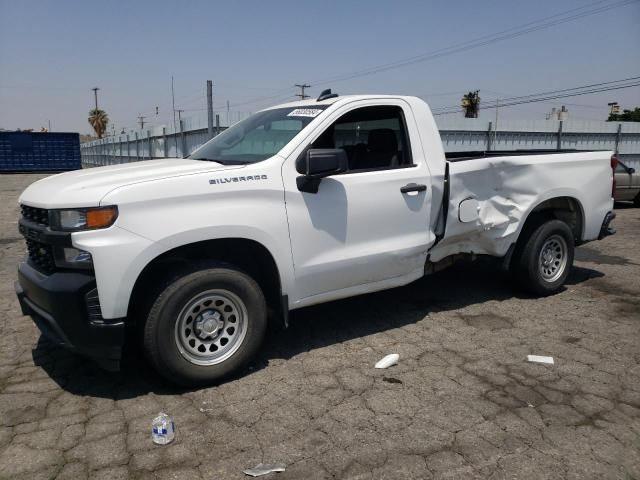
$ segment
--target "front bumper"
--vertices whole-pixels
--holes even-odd
[[[56,344],[92,358],[104,368],[110,370],[119,370],[125,329],[124,319],[102,319],[99,313],[99,306],[97,302],[95,277],[87,272],[60,271],[46,276],[23,261],[18,267],[18,280],[14,285],[23,314],[31,316],[43,335]]]

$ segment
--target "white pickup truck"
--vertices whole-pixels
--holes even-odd
[[[227,129],[184,159],[163,159],[63,173],[35,182],[21,194],[20,231],[26,239],[28,254],[20,265],[16,290],[24,314],[30,315],[45,335],[62,345],[96,359],[106,368],[118,368],[125,337],[138,341],[159,373],[180,384],[208,384],[237,371],[256,354],[269,323],[287,324],[288,311],[315,304],[404,285],[443,268],[462,256],[489,255],[501,258],[523,288],[542,296],[559,291],[572,266],[575,246],[610,234],[613,215],[612,185],[615,160],[611,152],[470,152],[445,154],[430,108],[419,98],[387,95],[339,96],[326,90],[318,99],[279,105],[259,112]]]

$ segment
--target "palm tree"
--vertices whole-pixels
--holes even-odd
[[[480,103],[479,90],[475,90],[477,91],[471,92],[471,91],[464,95],[462,99],[462,106],[465,112],[465,118],[478,118],[478,114],[479,108]]]
[[[89,113],[88,121],[94,130],[98,137],[98,138],[102,138],[107,127],[109,120],[108,116],[104,110],[98,109],[92,109]]]

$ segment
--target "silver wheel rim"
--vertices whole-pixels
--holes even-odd
[[[241,345],[246,335],[248,315],[243,301],[235,294],[227,290],[208,290],[195,296],[187,302],[179,314],[175,326],[175,339],[177,347],[184,358],[193,364],[202,365],[211,365],[223,362],[233,355]]]
[[[565,270],[567,262],[567,244],[564,238],[559,235],[551,235],[544,243],[541,249],[539,257],[539,267],[542,278],[547,282],[553,282],[562,276]]]

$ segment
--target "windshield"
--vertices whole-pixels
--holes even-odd
[[[198,149],[188,158],[196,160],[205,160],[218,162],[224,164],[242,164],[259,162],[273,156],[279,151],[297,134],[325,109],[328,105],[314,105],[307,107],[294,107],[273,109],[259,112],[225,130]]]

